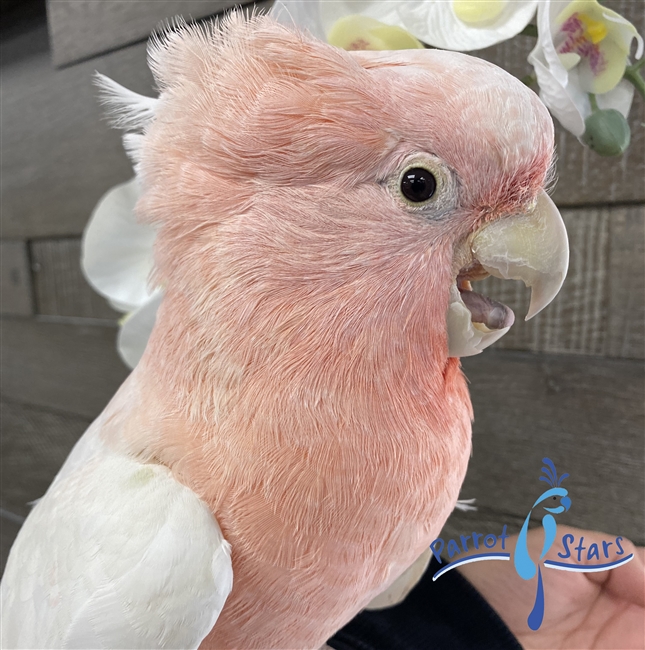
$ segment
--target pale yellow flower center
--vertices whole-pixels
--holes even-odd
[[[558,53],[565,68],[569,69],[578,63],[583,58],[587,60],[591,69],[595,75],[601,74],[607,67],[606,56],[598,45],[607,37],[608,31],[605,23],[592,17],[587,13],[577,11],[564,20],[560,28],[559,36],[560,42],[557,48]]]
[[[453,10],[458,19],[467,24],[476,25],[474,26],[490,23],[499,17],[506,5],[507,0],[452,0]]]
[[[621,81],[627,62],[630,42],[637,34],[636,29],[620,15],[601,5],[595,0],[571,0],[555,19],[553,41],[562,64],[568,70],[578,67],[578,80],[581,88],[588,93],[601,94],[611,91]]]
[[[347,50],[386,50],[419,49],[423,48],[423,44],[411,34],[402,28],[396,26],[388,25],[369,17],[361,15],[351,15],[340,18],[331,28],[327,36],[328,43]]]

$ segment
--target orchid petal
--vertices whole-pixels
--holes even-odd
[[[578,67],[580,78],[580,87],[590,93],[601,94],[609,92],[620,82],[623,77],[627,63],[627,59],[623,50],[618,43],[612,42],[607,38],[599,45],[599,51],[605,62],[605,66],[602,72],[595,72],[587,59],[583,58]]]
[[[328,38],[335,24],[341,19],[350,15],[361,15],[391,26],[396,26],[400,28],[404,28],[400,21],[397,10],[397,0],[391,0],[374,1],[370,0],[341,0],[329,2],[324,0],[319,0],[321,20],[324,32]]]
[[[559,54],[575,52],[582,57],[578,65],[580,87],[586,92],[596,94],[603,94],[613,89],[623,77],[631,44],[635,37],[638,41],[638,49],[641,50],[642,40],[634,26],[617,13],[601,5],[595,0],[574,0],[563,7],[554,18],[551,10],[549,29],[556,43]]]
[[[631,24],[619,15],[601,6],[594,0],[546,0],[538,6],[538,41],[527,59],[534,66],[542,100],[565,128],[579,138],[585,133],[585,120],[593,113],[588,93],[594,93],[600,109],[614,108],[627,117],[635,91],[628,83],[621,80],[628,60],[627,56],[632,40],[637,37],[639,53],[641,49],[642,40]],[[598,62],[594,61],[597,69],[593,71],[588,51],[562,46],[577,26],[571,23],[564,34],[559,29],[572,17],[584,23],[586,32],[577,24],[581,37],[589,39],[594,48],[594,55],[603,57],[607,65],[599,73]]]
[[[517,0],[506,2],[504,7],[494,20],[483,25],[469,24],[458,18],[452,2],[434,1],[403,0],[397,4],[400,18],[399,25],[406,29],[423,42],[436,47],[452,50],[467,51],[485,48],[513,37],[523,30],[533,17],[538,4],[536,0]]]
[[[81,265],[85,276],[90,285],[99,293],[108,299],[115,308],[124,311],[131,311],[146,302],[152,296],[148,286],[149,278],[153,265],[152,249],[156,234],[154,229],[150,226],[138,223],[135,216],[134,208],[141,192],[136,178],[128,182],[114,187],[101,198],[92,215],[83,235]]]
[[[596,97],[598,105],[600,109],[614,109],[620,112],[623,116],[627,118],[630,110],[634,95],[634,86],[626,80],[622,80],[614,89],[609,92]]]
[[[295,26],[306,29],[310,32],[312,36],[321,40],[326,40],[326,34],[322,24],[320,13],[320,3],[318,0],[311,2],[304,2],[300,0],[276,0],[269,14],[271,16],[280,23],[286,26]]]
[[[528,59],[534,67],[540,91],[540,98],[562,125],[566,129],[576,136],[581,136],[585,129],[582,105],[589,102],[587,95],[578,91],[574,88],[565,88],[558,80],[550,68],[545,65],[535,57],[531,58],[532,54]],[[584,112],[589,114],[590,108]],[[573,91],[574,97],[570,96]]]
[[[480,49],[508,39],[522,31],[534,15],[539,0],[495,0],[502,6],[501,10],[492,13],[495,19],[482,23],[469,23],[459,19],[452,1],[436,0],[382,0],[378,1],[364,0],[278,0],[270,13],[281,22],[287,24],[294,24],[307,29],[315,36],[322,38],[328,37],[334,25],[340,20],[348,16],[358,14],[407,31],[424,43],[445,49],[465,51]],[[458,10],[462,16],[467,14],[462,6]],[[485,0],[472,0],[479,3]]]
[[[156,321],[156,315],[164,294],[159,290],[137,309],[126,316],[123,321],[117,339],[117,349],[123,361],[128,367],[133,368],[137,365],[144,352]]]
[[[535,48],[529,55],[528,59],[532,64],[532,58],[538,58],[546,65],[559,84],[566,87],[568,77],[567,72],[553,42],[552,25],[555,19],[555,15],[561,11],[563,5],[566,6],[566,2],[562,0],[554,0],[551,2],[540,3],[538,7],[537,16],[538,38]]]

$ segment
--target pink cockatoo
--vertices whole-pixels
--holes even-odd
[[[222,24],[175,28],[150,47],[150,62],[161,93],[157,100],[142,98],[106,81],[123,124],[138,132],[127,136],[144,189],[137,213],[157,228],[154,282],[165,290],[152,337],[140,363],[74,449],[50,488],[29,515],[11,552],[2,586],[2,648],[316,648],[376,597],[382,605],[407,570],[418,577],[418,564],[456,503],[471,450],[471,404],[458,357],[478,352],[511,326],[511,310],[472,291],[470,281],[491,274],[523,280],[532,287],[531,316],[552,300],[566,273],[568,250],[561,216],[544,191],[553,157],[553,124],[538,97],[502,70],[467,55],[435,50],[345,52],[261,16],[246,20],[236,13]]]

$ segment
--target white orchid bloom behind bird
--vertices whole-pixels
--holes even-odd
[[[521,32],[533,18],[537,5],[537,0],[429,0],[421,1],[407,0],[397,4],[400,17],[406,28],[417,37],[430,45],[444,49],[463,51],[470,51],[484,48],[509,39]]]
[[[393,30],[404,30],[423,43],[444,49],[463,51],[469,51],[487,47],[511,38],[523,30],[535,14],[538,0],[385,0],[379,1],[355,0],[278,0],[271,11],[275,18],[287,24],[291,22],[309,29],[311,33],[345,49],[404,49],[396,45],[404,39],[401,33]],[[354,38],[348,38],[348,33],[354,31]],[[405,48],[415,46],[409,43]],[[364,31],[370,32],[366,38]]]
[[[424,46],[402,25],[398,11],[398,3],[391,0],[384,0],[380,2],[343,0],[330,2],[323,0],[276,0],[270,14],[284,24],[306,28],[313,35],[332,44],[347,50],[375,50],[420,49]]]
[[[163,298],[163,292],[158,288],[149,299],[138,308],[125,316],[120,325],[120,330],[117,339],[117,349],[121,358],[128,367],[134,368],[142,357],[155,324],[157,312]]]
[[[563,126],[575,136],[582,137],[585,132],[587,119],[593,112],[591,93],[601,110],[613,109],[627,118],[631,105],[634,92],[633,86],[623,78],[633,40],[637,40],[636,59],[643,55],[643,40],[632,24],[615,12],[603,7],[595,0],[576,0],[569,2],[562,0],[546,0],[540,3],[538,11],[538,41],[528,60],[534,67],[540,90],[540,97]]]
[[[120,356],[129,367],[133,368],[143,353],[155,321],[156,311],[161,299],[161,289],[151,287],[149,281],[153,266],[153,245],[156,235],[153,227],[137,222],[134,210],[140,194],[139,182],[135,178],[130,181],[113,187],[101,199],[94,210],[83,236],[81,265],[88,283],[117,310],[127,314],[121,323],[117,346]]]

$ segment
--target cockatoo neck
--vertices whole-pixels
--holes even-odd
[[[367,415],[385,404],[424,401],[444,392],[444,372],[447,365],[446,314],[451,279],[449,258],[451,251],[425,244],[402,252],[364,247],[362,260],[341,255],[307,269],[302,261],[286,254],[264,257],[263,265],[245,266],[243,252],[223,249],[221,265],[228,270],[227,278],[205,277],[206,271],[185,274],[195,286],[168,287],[151,341],[142,363],[157,385],[180,410],[190,410],[192,416],[216,420],[239,399],[253,400],[254,390],[259,401],[271,398],[256,387],[265,386],[276,400],[289,401],[291,408],[306,408],[329,400],[336,410],[345,408],[345,418],[364,408]],[[212,287],[208,292],[196,289],[199,285]]]

